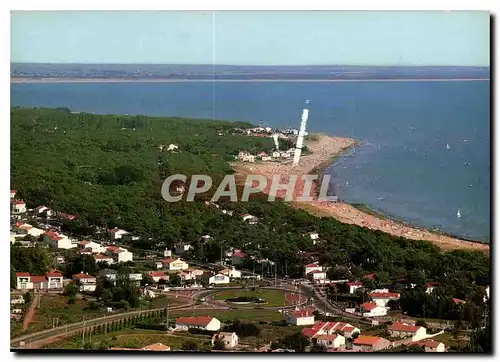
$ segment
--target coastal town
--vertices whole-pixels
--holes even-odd
[[[446,352],[449,348],[446,341],[456,328],[452,322],[409,318],[399,313],[400,288],[414,288],[418,285],[404,280],[388,281],[382,289],[375,272],[357,279],[329,280],[331,268],[325,267],[312,255],[305,258],[300,278],[273,276],[274,261],[258,258],[242,250],[231,248],[221,249],[221,261],[214,263],[201,263],[190,260],[193,243],[179,242],[161,253],[139,250],[135,253],[129,245],[138,238],[133,233],[117,228],[103,230],[96,228],[99,239],[87,239],[61,231],[77,217],[42,205],[28,210],[25,202],[17,197],[17,190],[11,190],[11,246],[23,249],[44,249],[51,258],[52,269],[40,276],[21,270],[15,272],[11,295],[11,322],[29,332],[31,323],[36,325],[41,306],[56,298],[67,299],[68,306],[75,306],[75,298],[86,301],[101,313],[94,324],[91,313],[87,321],[62,324],[59,317],[52,318],[52,327],[41,331],[37,337],[21,334],[11,341],[13,348],[51,348],[51,343],[61,347],[60,338],[75,342],[91,339],[99,340],[101,335],[128,328],[143,330],[162,328],[165,337],[146,345],[122,346],[99,342],[99,349],[139,351],[175,351],[196,349],[218,351],[289,352],[302,351],[343,352],[366,352],[398,350],[411,348],[427,352]],[[140,304],[160,302],[157,308],[137,309],[122,300],[115,302],[95,297],[97,291],[107,285],[112,289],[122,285],[130,285],[136,290]],[[215,203],[205,202],[205,206],[258,228],[261,221],[251,214],[234,214]],[[76,258],[94,262],[93,266],[82,264],[82,270],[72,275],[59,270]],[[260,330],[271,326],[277,334],[275,339],[256,339]],[[280,329],[285,333],[295,332],[299,341],[279,341]],[[312,245],[324,243],[319,233],[311,232],[306,235]],[[440,283],[426,282],[425,293],[431,293]],[[453,297],[450,302],[459,307],[467,302]],[[204,234],[198,242],[205,243],[213,238]],[[239,314],[249,316],[244,323],[238,322]],[[485,303],[489,298],[489,287],[485,288]],[[255,272],[255,264],[260,265],[261,274]],[[250,259],[254,270],[246,268]],[[235,319],[227,318],[229,311]],[[176,342],[170,346],[165,340]],[[183,316],[171,317],[180,312]],[[95,348],[86,344],[83,348]]]

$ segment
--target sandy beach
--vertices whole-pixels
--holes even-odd
[[[372,215],[344,202],[332,202],[315,200],[307,202],[292,202],[292,206],[300,208],[321,216],[331,216],[345,223],[354,224],[375,230],[379,230],[390,234],[416,240],[427,240],[446,250],[455,249],[463,249],[480,250],[489,253],[489,245],[480,243],[463,240],[417,228],[379,216]],[[264,176],[271,181],[274,175],[280,175],[280,182],[284,183],[288,180],[290,175],[301,175],[321,173],[321,168],[330,165],[333,159],[360,142],[350,138],[334,137],[322,134],[316,134],[316,140],[306,140],[305,143],[311,153],[301,157],[299,164],[294,168],[291,163],[267,162],[246,163],[237,162],[232,165],[236,169],[238,179],[243,181],[247,174],[259,174]],[[294,194],[301,195],[304,185],[297,181]],[[269,194],[269,186],[263,192]],[[284,196],[284,190],[278,197]]]

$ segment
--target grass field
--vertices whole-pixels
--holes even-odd
[[[159,342],[169,346],[173,349],[181,349],[184,342],[190,341],[197,344],[199,349],[202,349],[204,344],[209,341],[209,336],[194,336],[187,333],[178,335],[169,335],[164,332],[143,330],[126,329],[112,332],[105,334],[95,335],[88,338],[86,342],[92,345],[92,349],[99,349],[100,346],[109,347],[136,348],[141,348],[151,344]],[[81,337],[74,337],[51,344],[46,348],[50,349],[82,349],[83,346]]]
[[[246,297],[244,296],[253,297],[258,297],[263,299],[268,303],[263,306],[274,307],[278,307],[286,305],[283,291],[275,290],[270,290],[262,289],[253,291],[249,290],[244,290],[226,291],[220,292],[215,295],[215,300],[225,300],[238,297]],[[254,305],[251,303],[247,304],[246,305]],[[244,307],[245,305],[242,305]]]
[[[197,316],[211,316],[217,318],[223,322],[229,320],[233,320],[237,319],[249,321],[279,321],[283,319],[282,315],[276,311],[262,310],[210,310],[194,309],[194,315]],[[183,311],[174,311],[170,312],[170,317],[192,316],[193,312],[190,310],[185,310]]]

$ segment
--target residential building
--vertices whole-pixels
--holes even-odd
[[[218,339],[222,341],[224,343],[225,349],[230,349],[235,347],[238,343],[239,339],[236,333],[234,332],[220,332],[218,333],[213,335],[211,340],[212,344],[212,346],[214,345],[216,340]]]
[[[239,161],[246,162],[255,162],[255,156],[245,151],[240,151],[237,158]]]
[[[220,329],[221,325],[220,321],[214,317],[208,316],[199,316],[195,317],[183,317],[177,318],[176,323],[176,328],[180,330],[187,330],[190,328],[196,328],[211,331],[217,331]]]
[[[99,276],[103,278],[106,278],[114,284],[116,284],[117,276],[117,271],[112,269],[103,269],[99,271]]]
[[[140,273],[130,273],[129,276],[129,280],[135,282],[139,283],[143,279],[143,275]]]
[[[80,292],[94,292],[96,288],[97,278],[94,276],[81,272],[81,273],[73,275],[73,280],[79,288]]]
[[[241,278],[241,271],[237,270],[234,268],[230,269],[224,269],[219,272],[219,274],[225,275],[231,278]]]
[[[310,273],[315,270],[323,271],[323,268],[316,263],[312,263],[305,265],[305,267],[304,275],[308,276],[307,275]]]
[[[163,267],[163,263],[160,261],[156,261],[155,264],[157,269],[161,269]]]
[[[358,312],[362,314],[363,317],[372,317],[383,316],[387,315],[387,309],[384,307],[382,307],[373,302],[368,302],[361,304],[358,309]]]
[[[106,254],[107,254],[112,257],[114,261],[118,263],[120,262],[124,262],[133,261],[133,255],[131,252],[124,248],[116,246],[108,246],[106,249]]]
[[[27,211],[25,202],[21,200],[14,200],[12,204],[12,209],[13,213],[18,213],[16,214],[24,213]]]
[[[319,239],[319,233],[315,232],[311,232],[308,234],[311,240],[314,241]]]
[[[175,253],[178,255],[182,255],[184,254],[192,248],[192,246],[188,243],[183,242],[179,242],[174,245]]]
[[[33,227],[32,225],[20,222],[21,223],[17,223],[14,229],[18,235],[30,235],[35,237],[39,237],[41,235],[45,233],[45,230]]]
[[[242,264],[245,258],[247,258],[247,254],[238,249],[237,249],[233,251],[232,258],[232,264],[234,265],[238,265]]]
[[[339,334],[326,334],[324,335],[317,335],[315,338],[316,342],[318,345],[322,345],[328,348],[338,348],[345,345],[345,337]]]
[[[354,282],[350,282],[346,283],[346,284],[349,289],[349,294],[353,294],[356,290],[362,287],[363,287],[363,283],[360,281],[352,281]]]
[[[124,242],[133,242],[138,241],[140,240],[140,236],[134,235],[130,233],[126,233],[121,236],[121,240]]]
[[[17,193],[17,190],[10,190],[10,199],[14,199]]]
[[[151,276],[153,280],[157,283],[158,283],[160,279],[164,279],[165,281],[169,281],[169,276],[167,275],[162,271],[149,271],[148,270],[147,275]]]
[[[108,230],[108,234],[111,240],[114,240],[121,239],[123,235],[125,235],[129,233],[125,230],[119,229],[115,227],[115,228]]]
[[[425,352],[443,352],[447,351],[445,346],[442,342],[431,340],[424,340],[416,342],[415,342],[410,345],[415,345],[419,346],[424,347]]]
[[[163,259],[162,262],[163,267],[167,269],[172,271],[177,270],[184,270],[189,268],[189,265],[185,262],[183,261],[179,258],[166,258],[168,259]]]
[[[33,284],[31,281],[31,276],[29,272],[17,272],[15,273],[16,277],[16,289],[21,290],[29,290],[33,289]]]
[[[190,268],[186,269],[184,271],[192,275],[193,278],[199,277],[203,275],[204,273],[204,271],[200,269]]]
[[[28,272],[16,272],[16,289],[23,290],[30,290],[34,289],[39,290],[46,290],[63,289],[63,277],[61,273],[57,270],[53,270],[48,272],[43,276],[32,275]]]
[[[111,256],[103,254],[95,254],[94,257],[96,263],[103,262],[109,265],[114,264],[114,260]]]
[[[43,239],[45,243],[47,243],[50,247],[54,248],[63,249],[69,249],[77,247],[77,244],[72,242],[68,237],[53,230],[49,230],[43,235]]]
[[[313,308],[306,308],[302,309],[298,309],[288,312],[285,314],[285,318],[286,322],[290,324],[299,326],[306,325],[314,325],[314,317],[313,313],[315,309]]]
[[[226,275],[220,274],[216,274],[209,278],[209,284],[227,284],[230,282],[230,278]]]
[[[379,306],[383,307],[387,307],[388,302],[392,300],[399,300],[401,294],[397,293],[388,292],[384,291],[377,291],[371,292],[368,294],[373,301],[374,302]]]
[[[452,302],[455,304],[464,304],[467,303],[463,300],[455,298],[452,298]]]
[[[95,254],[100,253],[104,253],[106,250],[107,249],[100,244],[92,241],[84,241],[86,240],[79,242],[78,245],[81,249],[89,249],[91,253]]]
[[[373,352],[381,350],[388,348],[392,346],[392,342],[391,342],[386,339],[380,337],[365,335],[360,335],[352,342],[353,350],[359,351],[366,351]]]
[[[426,336],[426,328],[422,326],[417,326],[397,321],[393,323],[388,327],[391,337],[399,337],[403,338],[410,337],[415,337],[419,339]]]
[[[308,277],[312,279],[313,281],[320,280],[325,280],[326,278],[326,272],[319,270],[312,270],[308,275]]]
[[[43,205],[39,205],[41,206],[37,206],[34,210],[35,215],[43,214],[43,213],[49,208]]]
[[[172,255],[172,250],[169,250],[167,247],[164,251],[164,256],[165,258],[173,256]]]
[[[173,151],[178,150],[178,146],[174,144],[170,144],[167,148],[167,151]]]

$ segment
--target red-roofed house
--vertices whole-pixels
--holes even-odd
[[[391,337],[416,337],[419,339],[426,336],[426,328],[421,326],[417,326],[401,322],[398,321],[389,326],[388,329],[390,331]]]
[[[221,325],[219,320],[213,317],[209,316],[198,316],[196,317],[183,317],[177,318],[176,323],[176,329],[183,330],[187,330],[190,328],[197,328],[205,330],[213,331],[217,331],[220,329]]]
[[[317,270],[322,271],[323,271],[323,268],[316,263],[310,263],[312,264],[308,264],[303,268],[305,268],[304,273],[306,276],[313,271]]]
[[[400,294],[398,293],[394,293],[386,291],[380,291],[376,290],[374,291],[369,293],[370,298],[378,305],[382,307],[386,307],[389,301],[392,300],[399,300],[400,296]]]
[[[63,286],[63,278],[61,273],[57,270],[53,270],[48,272],[43,276],[32,275],[28,272],[16,272],[16,289],[23,290],[28,290],[35,289],[39,290],[56,289],[61,289]]]
[[[308,308],[307,308],[290,311],[285,314],[285,318],[286,322],[290,324],[299,326],[304,325],[314,325],[314,317],[313,313],[315,309],[310,307]]]
[[[22,213],[26,212],[26,204],[24,201],[20,200],[14,200],[12,204],[12,209],[13,213]]]
[[[116,246],[108,246],[106,249],[106,254],[112,257],[113,259],[116,263],[132,261],[133,259],[133,255],[131,252],[124,248]]]
[[[337,348],[345,345],[345,337],[341,335],[337,334],[328,334],[330,335],[324,334],[326,335],[318,335],[315,337],[316,341],[317,344],[322,345],[328,348]]]
[[[374,280],[375,276],[376,273],[369,273],[371,274],[367,274],[363,276],[363,278],[370,279],[370,280]]]
[[[322,331],[327,332],[325,333],[330,334],[339,333],[341,330],[344,334],[344,336],[348,338],[352,336],[353,334],[358,333],[358,334],[361,332],[360,329],[348,323],[340,322],[328,322],[322,329]]]
[[[16,285],[16,289],[21,290],[29,290],[33,289],[33,284],[31,281],[31,277],[29,272],[16,272],[16,281],[17,279]]]
[[[84,241],[86,240],[78,242],[78,245],[82,250],[87,249],[89,249],[91,253],[95,254],[98,253],[104,253],[106,250],[107,249],[100,244],[92,241]]]
[[[179,258],[167,258],[162,260],[163,267],[169,270],[184,270],[189,268],[189,265],[185,262]]]
[[[108,263],[106,264],[110,265],[114,263],[114,259],[111,256],[103,254],[97,254],[93,256],[95,257],[94,258],[96,263],[103,262]]]
[[[77,218],[76,217],[76,216],[71,214],[63,213],[59,212],[57,215],[57,218],[62,221],[65,221],[70,222]]]
[[[434,282],[429,282],[427,283],[426,284],[426,293],[430,294],[431,293],[432,293],[434,289],[438,284]]]
[[[371,317],[382,316],[387,315],[387,309],[384,307],[382,307],[373,302],[368,302],[361,304],[358,309],[358,312],[362,314],[365,317]]]
[[[43,235],[43,239],[45,243],[47,243],[50,247],[54,248],[63,249],[69,249],[77,247],[77,243],[72,243],[70,239],[68,237],[53,230],[49,230]]]
[[[238,265],[242,264],[244,259],[247,258],[247,254],[246,254],[240,250],[237,249],[233,251],[232,258],[232,264],[234,265]]]
[[[353,342],[353,350],[362,351],[378,351],[392,346],[392,343],[386,339],[380,337],[364,335],[359,335]]]
[[[81,273],[73,275],[73,281],[79,286],[79,290],[82,291],[87,291],[91,292],[95,291],[97,278],[93,276],[86,273],[81,272]]]
[[[346,283],[349,289],[349,293],[352,294],[358,289],[362,287],[363,287],[363,283],[360,281],[352,281],[354,282],[350,282]]]
[[[14,199],[17,193],[17,190],[10,190],[10,198],[13,199]]]
[[[152,278],[155,282],[159,282],[160,279],[164,279],[165,281],[169,281],[169,276],[167,275],[162,271],[148,271],[147,274],[148,275],[152,277]]]
[[[415,345],[424,347],[425,352],[443,352],[447,351],[445,346],[442,342],[431,340],[423,340],[421,341],[415,342],[410,345]]]
[[[466,303],[465,301],[460,299],[454,298],[452,298],[453,303],[458,304],[462,304]]]

